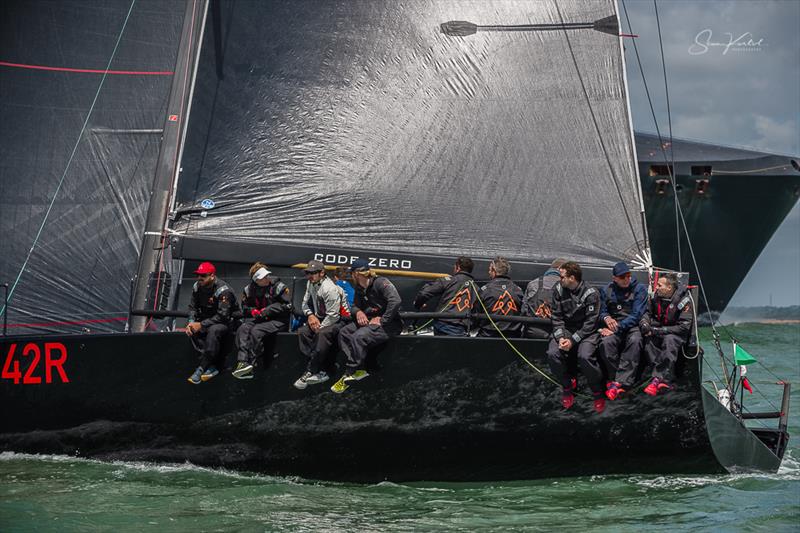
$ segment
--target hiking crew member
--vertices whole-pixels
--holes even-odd
[[[253,377],[253,369],[258,356],[264,353],[268,358],[273,354],[278,332],[288,331],[292,306],[290,289],[269,271],[263,263],[257,262],[250,269],[251,282],[243,288],[242,303],[243,320],[236,333],[236,343],[238,350],[237,365],[232,373],[234,377],[241,379],[249,379]]]
[[[342,288],[346,296],[349,306],[352,308],[354,302],[355,290],[352,284],[347,280],[348,276],[346,267],[338,266],[333,272],[333,280],[337,286]]]
[[[346,369],[344,375],[330,388],[334,393],[344,392],[351,382],[358,381],[370,376],[363,366],[369,350],[388,341],[391,336],[398,335],[402,330],[402,322],[400,316],[401,299],[397,290],[391,281],[386,278],[378,276],[370,268],[368,260],[359,259],[352,264],[350,271],[355,287],[355,296],[354,305],[351,311],[355,321],[342,328],[339,337],[339,346],[346,357]]]
[[[530,281],[526,287],[521,310],[521,316],[534,317],[550,320],[552,308],[552,288],[560,282],[559,268],[565,263],[566,259],[558,258],[553,261],[550,268],[540,277]],[[525,337],[530,338],[546,339],[550,337],[550,332],[533,324],[525,324],[523,330]]]
[[[689,339],[693,322],[691,299],[687,289],[678,290],[678,277],[672,273],[667,273],[658,278],[655,294],[651,301],[649,310],[645,314],[640,323],[641,331],[645,338],[645,352],[649,363],[653,365],[652,380],[643,391],[652,396],[668,391],[674,379],[675,366],[680,350]]]
[[[522,289],[510,279],[511,266],[507,259],[498,256],[490,262],[488,274],[491,280],[480,288],[480,296],[484,305],[491,315],[519,316],[523,295]],[[478,331],[478,336],[485,337],[499,337],[498,329],[507,337],[521,337],[522,324],[495,320],[496,329],[488,319],[480,320],[480,327]],[[483,306],[479,309],[483,312]]]
[[[569,372],[568,358],[577,356],[579,370],[584,374],[593,393],[595,410],[600,413],[605,409],[605,402],[602,372],[594,355],[599,339],[597,328],[600,311],[600,297],[597,290],[585,284],[582,280],[582,270],[577,263],[570,261],[563,264],[559,270],[561,283],[554,285],[552,299],[553,303],[552,312],[553,336],[547,351],[549,366],[556,379],[563,387],[562,404],[565,409],[572,407],[574,400],[572,388],[572,377]]]
[[[218,369],[223,362],[220,357],[222,338],[235,326],[233,315],[237,308],[235,294],[224,281],[216,277],[216,268],[211,262],[202,262],[196,270],[197,280],[193,286],[189,309],[189,322],[186,327],[186,333],[191,339],[196,350],[200,352],[199,365],[188,379],[189,383],[196,384],[210,380],[219,373]]]
[[[324,368],[328,365],[331,348],[335,347],[340,329],[346,324],[350,316],[349,308],[344,291],[326,276],[323,262],[311,260],[304,271],[307,279],[306,291],[302,303],[302,310],[307,318],[307,323],[299,328],[297,332],[300,352],[308,358],[307,371],[295,381],[294,386],[299,389],[304,389],[308,386],[328,381],[329,377]]]
[[[601,306],[600,319],[602,328],[600,332],[601,338],[598,353],[605,366],[608,379],[605,396],[610,400],[615,400],[620,394],[633,388],[640,360],[642,347],[642,337],[638,324],[646,310],[648,297],[647,288],[632,277],[629,266],[624,262],[618,262],[612,269],[612,280],[601,294]],[[620,358],[620,347],[622,351]]]
[[[426,284],[415,297],[413,304],[415,309],[420,310],[424,309],[431,312],[450,312],[467,313],[471,312],[475,303],[475,292],[474,279],[471,273],[474,267],[473,261],[469,258],[461,256],[456,259],[453,276],[446,276]],[[470,323],[469,318],[435,319],[433,325],[434,335],[468,336]],[[437,302],[435,306],[430,305],[433,300]]]

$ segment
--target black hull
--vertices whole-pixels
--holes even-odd
[[[45,376],[44,343],[63,343],[68,355],[64,368],[70,383],[62,383],[55,368],[51,373],[52,384],[14,384],[10,378],[0,381],[4,407],[0,449],[20,452],[57,453],[111,459],[181,462],[309,478],[364,482],[428,480],[506,480],[596,474],[658,473],[716,473],[737,467],[776,471],[780,460],[701,388],[697,360],[685,362],[678,390],[656,399],[640,394],[610,404],[603,415],[594,414],[589,396],[579,397],[573,410],[562,411],[558,390],[515,356],[501,340],[404,337],[392,341],[378,356],[372,375],[339,396],[329,391],[330,382],[300,391],[291,386],[303,369],[293,334],[284,334],[279,341],[280,356],[258,371],[254,380],[238,381],[227,372],[197,387],[185,382],[197,359],[183,333],[157,334],[48,337],[4,340],[0,345],[4,356],[15,342],[23,377],[32,358],[21,354],[28,342],[38,345],[43,361],[28,377]],[[538,366],[545,369],[543,341],[526,340],[515,343]]]

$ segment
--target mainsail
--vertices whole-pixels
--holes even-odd
[[[415,253],[490,255],[545,261],[561,256],[601,265],[632,257],[646,248],[634,151],[626,96],[620,39],[612,21],[611,33],[574,24],[601,21],[617,14],[614,1],[462,1],[376,2],[371,0],[236,2],[221,1],[218,14],[210,14],[201,56],[178,193],[179,208],[190,208],[209,198],[216,206],[205,213],[181,218],[175,229],[192,236],[321,245],[335,245]],[[441,23],[464,20],[493,30],[462,37],[443,34]],[[524,30],[521,25],[556,25],[548,31]],[[509,25],[520,31],[501,31]]]

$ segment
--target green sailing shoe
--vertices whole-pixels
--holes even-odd
[[[359,381],[368,377],[369,377],[369,373],[367,371],[358,369],[351,374],[346,374],[341,378],[346,382]]]
[[[345,376],[342,376],[338,381],[331,386],[331,391],[335,393],[340,394],[347,390],[349,388],[349,384],[345,380]]]

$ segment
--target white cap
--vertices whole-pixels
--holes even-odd
[[[252,278],[254,282],[255,282],[264,278],[272,272],[263,267],[261,267],[253,274]]]

